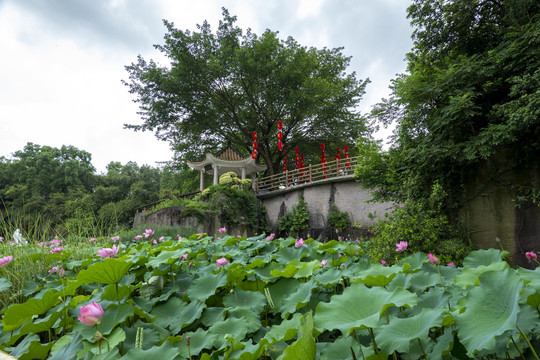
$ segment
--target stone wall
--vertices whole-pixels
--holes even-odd
[[[540,206],[527,202],[517,205],[516,201],[522,187],[534,187],[540,184],[540,172],[538,168],[517,168],[501,155],[496,159],[494,158],[479,164],[471,170],[465,186],[465,195],[468,200],[462,212],[468,221],[471,239],[475,246],[481,249],[496,248],[500,246],[511,254],[513,263],[520,266],[534,268],[525,258],[525,253],[529,251],[540,252]],[[496,238],[500,239],[500,243],[496,243]]]
[[[309,227],[309,234],[314,237],[321,235],[325,238],[333,236],[328,233],[328,217],[334,204],[340,212],[347,212],[353,224],[358,223],[361,227],[366,228],[376,223],[378,219],[383,218],[385,213],[391,211],[394,205],[393,203],[367,203],[372,197],[368,191],[361,188],[360,184],[354,181],[353,176],[344,176],[342,177],[319,181],[312,184],[306,184],[268,193],[259,194],[258,197],[267,211],[267,223],[273,231],[277,231],[279,227],[279,219],[288,212],[299,202],[299,195],[303,196],[310,214]],[[356,233],[351,236],[362,236],[362,231]]]
[[[172,206],[172,207],[168,207],[154,211],[141,212],[136,214],[134,219],[133,226],[135,228],[141,226],[181,226],[193,228],[194,233],[204,232],[210,234],[216,234],[219,228],[218,223],[218,218],[216,214],[209,212],[205,213],[208,220],[203,223],[192,217],[185,217],[181,215],[184,206]]]

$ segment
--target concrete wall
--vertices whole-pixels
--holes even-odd
[[[320,235],[327,237],[332,234],[328,234],[328,217],[333,205],[336,205],[340,212],[347,212],[353,225],[357,222],[363,227],[367,227],[376,223],[378,219],[383,218],[385,213],[391,211],[394,205],[393,203],[367,203],[372,197],[368,191],[361,188],[360,184],[354,181],[352,175],[343,177],[319,181],[315,183],[302,185],[291,188],[259,194],[258,197],[266,209],[268,225],[276,232],[279,227],[279,219],[288,212],[299,202],[299,195],[303,196],[310,214],[309,232],[311,236],[316,237]],[[369,217],[370,213],[374,215],[374,220]]]

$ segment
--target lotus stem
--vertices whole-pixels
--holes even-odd
[[[379,351],[376,343],[374,335],[373,330],[372,328],[369,328],[369,330],[373,343],[374,350],[377,356],[378,354],[379,356]]]
[[[420,348],[423,354],[425,359],[429,359],[428,358],[426,354],[422,344],[420,338],[417,338]]]
[[[519,327],[517,324],[516,326],[518,330],[521,334],[527,343],[533,354],[536,360],[540,360],[535,350],[532,346],[530,342],[527,337]]]
[[[510,336],[511,339],[514,346],[518,352],[519,352],[522,359],[525,360],[525,359],[522,352],[521,351],[518,347],[514,340],[512,336]]]

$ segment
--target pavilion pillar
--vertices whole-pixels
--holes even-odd
[[[204,171],[202,168],[200,171],[200,191],[203,191],[204,189]]]
[[[214,174],[213,179],[213,184],[216,185],[218,184],[218,166],[216,165],[214,165],[213,168],[214,171],[213,176]]]
[[[241,172],[241,179],[242,181],[246,179],[246,168],[244,167],[242,167]]]

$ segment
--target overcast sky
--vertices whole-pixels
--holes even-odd
[[[10,157],[13,152],[23,149],[27,142],[56,147],[71,145],[92,154],[92,162],[98,172],[104,172],[108,162],[118,161],[124,164],[129,161],[156,166],[155,162],[170,160],[172,156],[168,143],[159,141],[149,132],[144,133],[123,129],[123,123],[141,123],[133,97],[120,81],[129,79],[124,66],[136,61],[137,54],[164,64],[161,54],[151,46],[161,44],[165,30],[161,19],[172,21],[179,30],[196,30],[196,25],[208,20],[214,32],[221,17],[221,8],[225,7],[238,18],[237,25],[243,29],[251,28],[254,33],[261,34],[267,29],[278,32],[282,39],[291,36],[305,47],[344,47],[343,54],[352,57],[349,72],[356,71],[358,79],[370,78],[371,82],[360,105],[362,111],[366,112],[389,93],[390,80],[406,69],[405,55],[412,47],[411,35],[412,30],[406,17],[409,0],[131,0],[0,0],[0,156]]]

